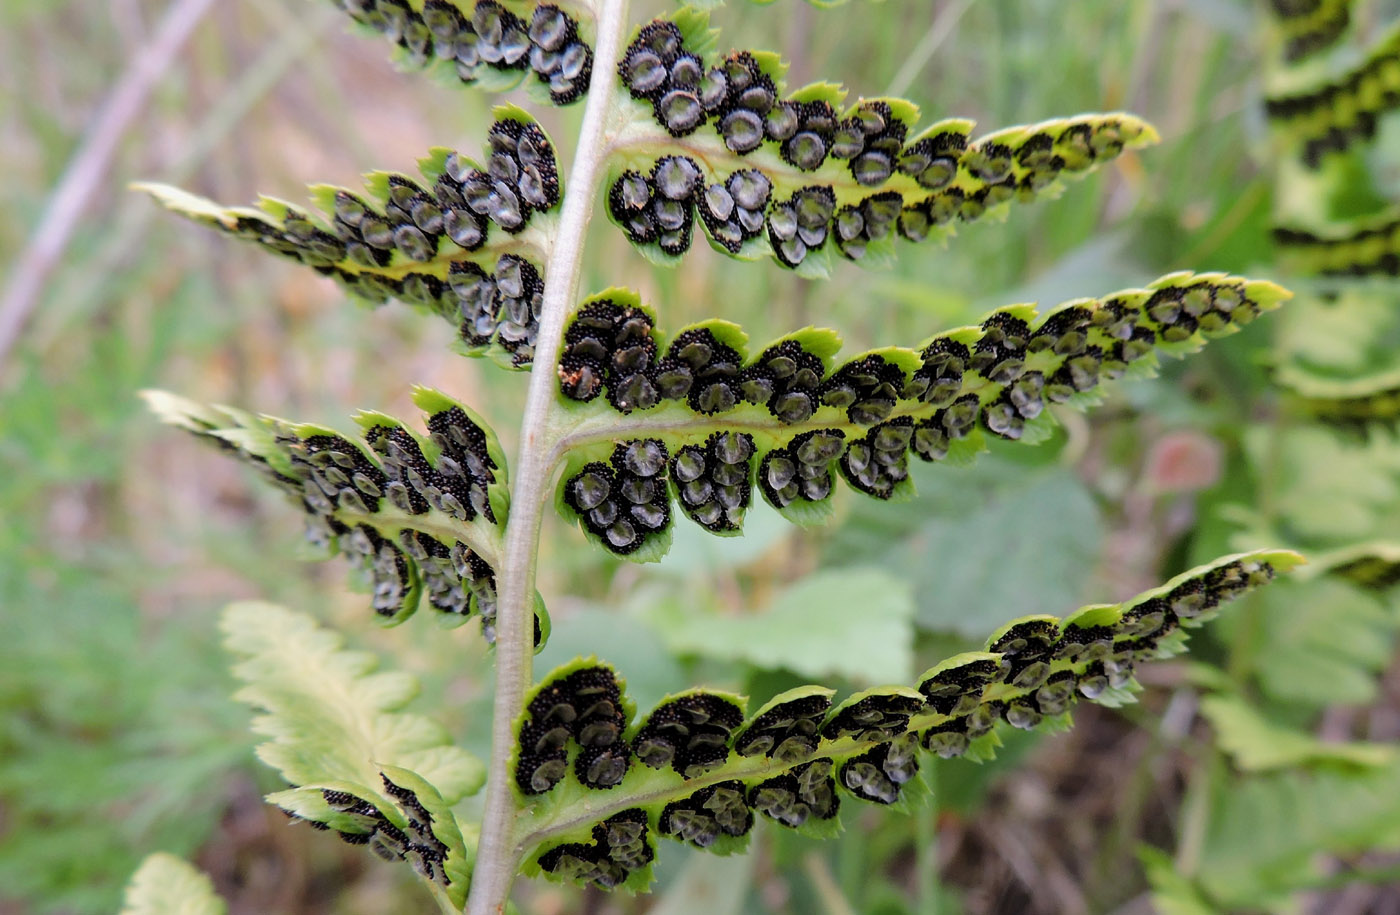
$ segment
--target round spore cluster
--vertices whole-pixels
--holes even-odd
[[[629,170],[622,173],[611,186],[608,199],[610,212],[614,220],[626,230],[630,240],[638,244],[654,243],[667,254],[678,255],[688,250],[692,241],[696,198],[704,188],[701,169],[693,159],[683,156],[665,156],[657,159],[649,176]]]
[[[731,699],[710,693],[692,693],[662,703],[651,712],[633,737],[632,752],[638,761],[654,769],[669,767],[686,779],[697,777],[721,764],[727,759],[730,737],[743,721],[743,708]]]
[[[903,196],[897,192],[889,191],[868,196],[857,205],[846,205],[838,211],[832,227],[834,240],[840,253],[849,260],[857,261],[862,259],[871,243],[881,241],[890,236],[898,226],[903,209]]]
[[[575,777],[586,787],[604,789],[616,787],[630,767],[631,755],[623,734],[628,722],[621,691],[612,670],[604,666],[592,666],[572,671],[543,683],[528,703],[520,730],[515,773],[516,784],[526,796],[548,792],[568,774],[568,748],[571,741],[580,747],[574,763]]]
[[[548,89],[555,104],[567,105],[579,98],[588,88],[593,56],[591,48],[578,37],[578,22],[553,4],[539,4],[527,22],[492,0],[456,3],[445,0],[427,0],[420,14],[404,0],[340,0],[340,5],[358,22],[382,33],[402,48],[410,65],[422,67],[436,61],[452,69],[463,84],[476,83],[484,66],[502,72],[530,69]]]
[[[821,758],[795,767],[787,773],[764,781],[750,789],[749,801],[755,809],[781,825],[796,829],[813,820],[830,820],[839,813],[840,801],[832,774],[833,764],[831,759]]]
[[[588,402],[606,390],[612,407],[624,413],[654,407],[661,401],[664,387],[658,387],[655,342],[651,317],[641,309],[602,299],[584,304],[566,330],[558,373],[563,394],[572,400]]]
[[[683,35],[674,23],[658,20],[643,26],[638,36],[628,47],[618,65],[621,81],[633,97],[651,103],[657,120],[675,137],[689,135],[727,104],[730,86],[723,69],[718,67],[706,69],[700,57],[683,49]]]
[[[609,463],[589,462],[564,483],[564,498],[567,505],[576,512],[587,530],[612,552],[623,555],[635,552],[670,524],[670,498],[666,473],[669,453],[659,440],[647,439],[621,443],[616,446]]]
[[[885,805],[893,804],[899,800],[902,787],[917,775],[919,767],[917,734],[907,733],[891,741],[876,745],[866,752],[847,761],[840,766],[839,775],[841,785],[860,799]]]
[[[747,402],[767,406],[771,414],[782,423],[800,423],[810,419],[819,404],[819,389],[827,368],[820,357],[808,351],[796,340],[788,339],[770,346],[741,373],[739,381],[740,396]]]
[[[747,722],[734,740],[734,750],[741,756],[748,757],[761,755],[783,762],[795,762],[815,753],[820,740],[820,728],[831,707],[831,699],[828,693],[814,693],[775,701]]]
[[[510,353],[513,365],[522,366],[532,364],[538,332],[544,285],[537,268],[525,259],[513,254],[505,254],[498,258],[494,271],[489,273],[471,261],[455,261],[449,269],[448,280],[454,311],[450,316],[459,322],[459,335],[469,350],[480,350],[496,342]]]
[[[810,252],[822,249],[829,236],[829,226],[835,214],[836,202],[834,193],[829,187],[813,186],[796,190],[788,200],[774,203],[769,210],[766,223],[769,241],[780,262],[794,269],[801,264]]]
[[[822,736],[828,740],[849,738],[860,741],[890,740],[907,732],[910,718],[921,711],[925,704],[922,698],[902,688],[874,689],[858,699],[845,703],[834,710],[822,727]]]
[[[592,884],[606,891],[624,884],[631,873],[647,866],[654,858],[655,852],[649,832],[648,816],[644,810],[632,809],[614,815],[593,826],[591,843],[566,843],[556,846],[539,856],[538,863],[543,871],[556,877],[584,885]]]
[[[688,798],[667,804],[660,815],[657,829],[661,834],[703,849],[711,848],[721,837],[739,838],[747,835],[754,825],[754,817],[747,798],[744,784],[738,780],[722,782],[702,788]]]
[[[834,484],[830,466],[844,451],[845,435],[837,428],[802,433],[792,439],[787,446],[772,449],[765,454],[760,464],[757,476],[761,491],[772,506],[782,509],[798,501],[821,502],[831,494]]]
[[[711,329],[702,327],[681,331],[672,342],[658,368],[659,374],[676,379],[668,387],[673,394],[685,386],[684,395],[691,410],[706,415],[715,415],[734,409],[741,399],[740,380],[743,356],[739,351],[720,340]],[[682,379],[689,378],[688,386]]]
[[[852,487],[876,498],[889,499],[897,486],[908,479],[908,454],[914,431],[913,421],[908,417],[901,417],[872,428],[866,435],[849,443],[840,460],[840,468],[843,476]]]
[[[715,432],[703,446],[688,445],[678,449],[671,463],[671,472],[683,512],[694,521],[712,532],[740,531],[751,497],[752,458],[755,452],[752,436],[745,433]]]
[[[849,420],[860,425],[872,425],[888,419],[907,385],[906,373],[897,365],[880,355],[870,354],[846,362],[824,382],[820,390],[821,405],[844,409]]]

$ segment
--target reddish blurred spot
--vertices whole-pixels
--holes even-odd
[[[1161,493],[1193,492],[1210,487],[1220,480],[1223,462],[1223,449],[1219,442],[1205,434],[1195,431],[1183,430],[1166,434],[1153,443],[1147,457],[1144,473],[1144,483],[1149,490]]]

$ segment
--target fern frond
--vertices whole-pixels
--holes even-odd
[[[1279,367],[1275,374],[1277,383],[1293,395],[1292,399],[1302,412],[1314,418],[1334,425],[1363,431],[1373,425],[1395,425],[1400,419],[1400,367],[1349,378],[1337,378],[1317,375],[1294,363],[1288,363]]]
[[[1012,621],[991,636],[984,651],[957,655],[926,671],[915,688],[889,687],[867,690],[834,705],[832,690],[812,685],[782,694],[746,718],[743,698],[699,689],[668,698],[635,722],[624,684],[607,664],[591,659],[574,661],[550,674],[527,697],[512,765],[522,803],[515,827],[531,873],[609,888],[646,889],[657,834],[724,854],[744,847],[758,813],[780,825],[816,836],[835,834],[843,796],[886,806],[911,802],[923,753],[981,759],[994,753],[1000,721],[1024,730],[1064,723],[1078,699],[1114,704],[1131,701],[1136,665],[1184,651],[1185,631],[1212,619],[1221,605],[1268,582],[1302,562],[1294,552],[1273,551],[1237,555],[1200,567],[1121,604],[1088,606],[1062,620],[1042,615]]]
[[[1325,574],[1335,574],[1361,587],[1376,591],[1385,591],[1400,583],[1400,542],[1386,540],[1361,543],[1310,556],[1309,578]]]
[[[1280,35],[1285,60],[1294,63],[1333,46],[1344,35],[1351,23],[1351,16],[1354,0],[1269,0],[1276,19],[1276,27]]]
[[[1054,426],[1048,405],[1088,406],[1098,397],[1101,382],[1153,371],[1156,351],[1180,356],[1276,307],[1290,294],[1274,284],[1218,274],[1168,274],[1147,288],[1065,303],[1040,317],[1032,305],[1012,305],[992,313],[979,325],[940,333],[911,349],[888,347],[834,363],[840,340],[833,331],[807,328],[750,353],[743,330],[725,321],[709,321],[681,330],[666,347],[650,312],[627,290],[608,290],[584,304],[567,329],[559,369],[562,401],[575,426],[564,439],[567,464],[556,502],[564,517],[578,521],[590,538],[616,554],[643,561],[659,558],[669,544],[672,497],[690,518],[715,534],[739,531],[755,482],[766,500],[795,523],[818,523],[829,514],[836,470],[853,488],[879,499],[906,498],[913,493],[907,468],[910,452],[924,460],[967,459],[984,449],[986,435],[1029,443],[1042,441]]]
[[[911,241],[952,236],[956,224],[1004,213],[1012,202],[1057,194],[1064,178],[1082,175],[1124,152],[1157,142],[1151,126],[1128,114],[1090,115],[1004,129],[972,140],[973,121],[946,120],[918,129],[918,107],[899,98],[862,99],[847,105],[845,88],[820,82],[787,94],[783,79],[784,66],[775,55],[753,50],[714,54],[715,35],[705,14],[689,9],[642,27],[619,63],[628,122],[614,138],[610,156],[609,215],[643,253],[659,263],[674,263],[690,248],[697,214],[714,249],[748,260],[768,254],[804,275],[821,276],[829,269],[832,251],[849,260],[872,264],[892,257],[896,233]]]
[[[453,745],[446,729],[426,718],[401,711],[418,692],[417,680],[401,672],[374,672],[378,661],[370,654],[344,649],[344,637],[320,626],[311,617],[267,603],[231,604],[220,621],[227,649],[238,659],[232,671],[245,685],[234,697],[261,711],[252,729],[272,739],[256,748],[259,758],[294,785],[267,798],[292,816],[335,831],[352,844],[367,844],[388,860],[406,860],[459,909],[465,897],[470,855],[450,805],[480,789],[485,779],[485,766],[478,758]]]
[[[543,99],[558,105],[571,105],[587,92],[593,64],[593,6],[586,0],[559,0],[549,3],[527,0],[334,0],[366,33],[382,35],[395,45],[394,60],[406,70],[425,70],[446,84],[475,86],[498,93],[515,87],[532,71]]]
[[[306,265],[331,278],[352,295],[375,304],[394,298],[441,317],[456,327],[465,353],[488,354],[513,367],[526,367],[532,360],[543,288],[542,265],[552,242],[562,187],[553,145],[532,118],[517,107],[500,107],[489,133],[483,164],[441,147],[419,162],[420,179],[384,171],[369,174],[364,192],[322,185],[310,189],[320,214],[268,197],[257,207],[226,207],[167,185],[139,185],[166,207],[189,218]]]
[[[474,412],[437,391],[421,387],[414,390],[414,401],[425,413],[428,438],[419,437],[390,416],[366,412],[357,417],[365,444],[364,448],[333,430],[197,403],[162,391],[143,393],[152,410],[166,422],[184,428],[252,466],[304,512],[308,540],[331,556],[340,551],[371,580],[373,609],[387,626],[401,623],[417,610],[421,598],[438,611],[439,622],[453,627],[479,616],[486,639],[494,643],[496,577],[508,500],[506,461],[494,434]],[[542,645],[548,634],[548,617],[541,601],[536,604],[536,642]]]
[[[1300,273],[1336,277],[1376,276],[1393,277],[1400,276],[1400,213],[1392,211],[1380,215],[1331,225],[1321,231],[1311,231],[1300,227],[1276,226],[1272,234],[1286,262]]]
[[[209,877],[182,859],[167,853],[155,853],[146,857],[127,885],[121,915],[223,915],[227,910],[226,904],[215,892]]]
[[[1374,138],[1379,117],[1400,106],[1400,25],[1391,29],[1370,48],[1362,62],[1344,72],[1321,82],[1270,94],[1266,101],[1266,110],[1280,135],[1298,147],[1303,161],[1316,168],[1327,154],[1343,151]]]

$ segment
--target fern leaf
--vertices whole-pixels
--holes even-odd
[[[796,524],[821,523],[830,512],[835,473],[853,488],[879,499],[907,498],[913,491],[907,468],[911,453],[928,462],[969,457],[984,449],[986,436],[1034,444],[1052,429],[1051,404],[1088,405],[1098,396],[1101,382],[1153,370],[1153,350],[1178,355],[1198,349],[1206,340],[1233,332],[1290,295],[1273,284],[1217,274],[1172,274],[1143,289],[1065,303],[1040,318],[1032,305],[1010,306],[990,314],[980,325],[940,333],[912,349],[886,348],[833,363],[840,341],[832,331],[808,328],[761,348],[751,357],[741,328],[712,320],[682,330],[664,347],[650,311],[628,290],[608,290],[584,304],[567,329],[559,369],[562,402],[575,427],[565,438],[567,457],[556,507],[605,549],[638,561],[658,559],[669,546],[673,496],[690,519],[716,534],[738,532],[756,484],[765,499]]]
[[[1185,630],[1201,626],[1225,603],[1262,585],[1302,561],[1294,552],[1272,551],[1226,557],[1121,604],[1088,606],[1062,620],[1043,616],[1012,621],[991,636],[984,651],[955,656],[924,673],[915,689],[899,686],[869,689],[834,705],[832,690],[811,686],[784,693],[747,718],[743,698],[701,689],[670,697],[636,721],[623,683],[608,665],[595,659],[579,659],[549,674],[530,694],[516,730],[519,739],[511,763],[522,802],[516,833],[527,852],[526,872],[607,888],[643,889],[648,885],[657,834],[724,854],[744,847],[757,816],[817,836],[835,833],[843,796],[888,807],[911,801],[923,752],[983,759],[995,750],[999,722],[1026,730],[1063,722],[1077,699],[1115,703],[1131,699],[1136,665],[1184,651]]]
[[[1353,0],[1271,0],[1270,5],[1276,17],[1275,26],[1282,44],[1284,60],[1293,63],[1334,46],[1350,26]]]
[[[1298,147],[1304,163],[1316,168],[1328,154],[1344,151],[1374,138],[1378,119],[1400,105],[1400,26],[1392,28],[1373,44],[1359,64],[1327,79],[1273,93],[1266,99],[1266,110],[1281,136]]]
[[[1400,367],[1349,378],[1337,378],[1318,375],[1295,363],[1288,363],[1279,367],[1275,374],[1277,383],[1292,394],[1296,406],[1307,415],[1330,424],[1346,428],[1364,430],[1373,425],[1394,425],[1400,418]]]
[[[401,672],[374,672],[378,662],[368,653],[346,650],[342,635],[323,628],[309,617],[268,603],[231,604],[221,620],[227,648],[238,660],[232,671],[245,684],[235,697],[263,713],[253,721],[253,730],[271,739],[257,748],[258,757],[295,786],[267,797],[291,816],[336,831],[351,844],[368,844],[384,858],[409,861],[439,894],[460,908],[465,896],[469,864],[467,847],[450,805],[479,790],[486,779],[484,763],[452,744],[446,730],[428,718],[400,711],[418,692],[417,680]]]
[[[126,889],[121,915],[223,915],[228,910],[223,900],[218,897],[208,876],[176,856],[165,853],[156,853],[148,856],[132,877]]]
[[[1311,578],[1323,574],[1335,574],[1363,588],[1376,591],[1385,591],[1400,582],[1400,542],[1390,541],[1375,541],[1348,546],[1312,556]]]
[[[531,88],[540,87],[542,100],[567,106],[586,94],[593,66],[593,7],[585,0],[558,0],[554,3],[514,0],[334,0],[367,34],[380,34],[395,44],[394,61],[407,70],[424,70],[443,83],[478,87],[493,92],[508,91],[533,72]]]
[[[787,94],[780,60],[757,50],[715,54],[706,14],[689,9],[642,27],[620,61],[622,105],[629,119],[614,139],[610,159],[608,214],[642,252],[657,263],[674,264],[690,247],[697,215],[713,248],[744,260],[768,255],[805,276],[825,275],[833,255],[872,265],[892,257],[896,234],[913,241],[952,236],[956,224],[1005,213],[1011,203],[1057,194],[1064,178],[1081,175],[1127,151],[1155,143],[1155,130],[1128,114],[1089,115],[1005,129],[971,140],[972,121],[944,120],[919,129],[917,106],[898,98],[860,99],[848,105],[844,87],[820,82]]]
[[[489,132],[483,164],[441,147],[419,163],[420,178],[384,172],[370,173],[363,193],[324,185],[310,189],[320,214],[266,197],[258,207],[225,207],[173,187],[155,184],[139,185],[170,210],[308,266],[333,279],[353,296],[377,304],[393,297],[447,320],[458,331],[463,353],[490,355],[510,367],[525,367],[532,361],[543,282],[541,265],[552,242],[562,187],[553,145],[532,118],[519,108],[501,107]]]
[[[1201,700],[1201,712],[1216,732],[1218,744],[1242,772],[1258,772],[1327,764],[1361,768],[1378,768],[1400,762],[1395,747],[1377,743],[1357,741],[1334,742],[1322,740],[1313,735],[1269,720],[1244,699],[1235,696],[1211,695]]]
[[[1380,215],[1328,226],[1326,230],[1316,232],[1294,226],[1278,226],[1272,232],[1286,263],[1300,273],[1333,277],[1350,277],[1373,276],[1392,278],[1400,274],[1400,214],[1390,211]]]
[[[164,421],[192,432],[252,466],[304,512],[308,540],[331,556],[340,551],[370,579],[373,607],[382,623],[394,626],[411,616],[424,598],[445,626],[456,626],[479,616],[485,637],[494,643],[496,580],[508,500],[506,461],[494,434],[475,412],[437,391],[415,388],[414,402],[425,411],[429,438],[417,436],[393,418],[369,412],[357,417],[366,446],[358,445],[333,430],[199,404],[163,391],[144,392],[150,406]],[[536,642],[542,645],[548,634],[548,617],[541,601],[536,603]]]

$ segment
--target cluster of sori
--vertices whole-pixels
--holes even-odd
[[[709,65],[685,46],[682,32],[673,21],[657,20],[643,27],[618,66],[631,96],[649,105],[657,122],[674,136],[686,136],[709,122],[718,136],[711,155],[698,154],[707,164],[752,153],[767,145],[791,170],[762,165],[712,175],[693,159],[673,156],[658,158],[649,175],[630,169],[613,181],[609,213],[635,243],[678,256],[690,247],[696,205],[714,244],[733,254],[764,234],[777,260],[794,269],[833,238],[838,251],[849,260],[861,260],[870,244],[889,238],[895,229],[916,242],[955,219],[972,220],[1014,197],[1032,198],[1066,172],[1083,172],[1149,136],[1145,124],[1125,116],[1086,117],[1009,131],[975,142],[969,141],[970,121],[943,121],[911,139],[911,105],[898,100],[865,100],[841,112],[841,96],[780,99],[782,86],[753,53],[739,51]]]
[[[505,74],[523,73],[528,67],[548,89],[553,103],[566,106],[581,97],[588,87],[593,59],[592,48],[579,37],[579,22],[554,4],[537,4],[527,22],[493,0],[426,0],[417,11],[407,0],[334,0],[356,21],[385,35],[402,49],[406,63],[420,68],[441,61],[464,85],[478,82],[483,67]]]
[[[447,285],[437,297],[450,319],[460,321],[460,337],[469,352],[483,351],[495,342],[509,353],[513,366],[526,366],[532,363],[539,326],[544,284],[539,272],[530,262],[514,254],[502,254],[491,273],[470,261],[453,262],[449,270]]]
[[[1351,22],[1351,9],[1353,0],[1270,0],[1270,4],[1279,21],[1285,60],[1294,62],[1333,45],[1345,33]]]
[[[582,785],[626,791],[630,762],[670,774],[665,782],[645,775],[647,805],[616,804],[630,808],[592,828],[593,843],[555,845],[536,858],[541,869],[557,877],[613,887],[654,857],[637,849],[655,833],[702,848],[729,851],[752,830],[755,811],[786,827],[819,829],[838,815],[841,791],[881,806],[897,803],[919,771],[921,751],[947,758],[991,750],[993,738],[975,744],[1001,722],[1026,730],[1069,711],[1078,699],[1096,700],[1130,686],[1138,663],[1179,651],[1180,628],[1200,625],[1219,605],[1267,582],[1275,572],[1266,555],[1259,554],[1225,561],[1117,608],[1091,607],[1065,620],[1037,616],[1011,623],[992,637],[985,651],[960,655],[926,672],[916,688],[890,687],[867,690],[834,707],[830,690],[807,686],[778,696],[745,722],[742,698],[696,690],[668,699],[630,728],[613,714],[625,702],[613,672],[603,664],[579,661],[550,675],[537,689],[521,729],[516,776],[523,790],[532,795],[551,790],[567,777],[568,740],[572,737],[583,747],[574,771]],[[598,785],[581,762],[593,744],[578,738],[597,720],[611,750],[607,784]],[[600,832],[619,815],[628,825],[629,867],[609,854]]]
[[[633,553],[667,528],[671,520],[667,468],[669,455],[664,444],[654,438],[620,443],[615,446],[609,462],[594,461],[586,464],[564,482],[564,502],[577,514],[584,527],[611,551],[620,555]]]
[[[715,533],[740,530],[751,499],[752,485],[750,473],[751,459],[755,452],[754,439],[750,434],[730,431],[714,432],[704,443],[686,445],[678,449],[671,465],[671,475],[674,480],[682,511],[695,522]]]
[[[1343,233],[1332,232],[1324,236],[1299,227],[1278,226],[1273,231],[1274,241],[1285,249],[1286,256],[1304,273],[1326,276],[1369,276],[1373,275],[1400,276],[1400,218],[1391,216],[1378,220],[1373,220]]]
[[[1316,168],[1329,153],[1346,151],[1354,144],[1374,138],[1379,117],[1400,106],[1400,29],[1396,29],[1377,44],[1361,64],[1311,90],[1289,92],[1268,97],[1265,104],[1268,115],[1300,144],[1303,162]]]
[[[203,222],[305,264],[334,279],[352,294],[377,304],[393,297],[439,314],[457,326],[469,353],[499,346],[517,367],[529,364],[533,356],[543,284],[538,267],[517,252],[495,256],[484,250],[492,225],[510,235],[525,230],[535,213],[555,209],[562,195],[554,149],[538,126],[511,113],[500,116],[489,132],[484,168],[457,153],[444,153],[423,163],[422,182],[401,174],[374,175],[369,193],[357,194],[345,189],[321,188],[317,197],[327,211],[325,220],[280,202],[267,201],[262,210],[246,208],[222,209],[213,204],[159,191],[169,205]],[[482,251],[475,259],[463,254]]]
[[[646,814],[639,810],[628,810],[610,817],[594,826],[588,843],[570,842],[557,845],[539,857],[539,864],[543,870],[560,879],[583,885],[595,885],[604,889],[613,889],[624,883],[630,874],[641,872],[654,859],[655,851],[650,838]]]
[[[516,786],[526,795],[540,795],[553,788],[568,775],[568,748],[571,741],[580,747],[573,768],[577,781],[590,788],[605,789],[617,786],[631,765],[631,750],[623,735],[631,715],[613,671],[606,667],[575,664],[553,676],[534,691],[526,707],[520,728],[515,767]]]
[[[558,204],[561,192],[555,151],[537,125],[508,115],[496,121],[489,130],[485,169],[458,153],[447,154],[440,163],[429,159],[422,173],[430,188],[403,174],[382,176],[380,199],[372,201],[347,190],[336,190],[329,202],[331,222],[323,227],[306,212],[285,205],[277,206],[282,216],[245,209],[232,210],[220,227],[328,273],[375,299],[398,294],[393,285],[377,286],[397,265],[430,262],[444,252],[444,243],[472,252],[485,244],[491,224],[512,235],[525,229],[534,212],[550,210]]]
[[[436,610],[462,621],[479,614],[486,639],[494,642],[497,595],[494,571],[483,557],[461,540],[440,540],[442,527],[484,521],[494,526],[502,521],[491,501],[491,488],[500,484],[499,458],[486,432],[463,408],[426,389],[416,397],[427,413],[428,440],[422,441],[395,420],[376,413],[360,417],[368,450],[330,430],[292,425],[275,420],[221,414],[217,425],[193,415],[180,417],[181,424],[254,466],[304,511],[308,538],[323,549],[338,550],[370,578],[373,610],[386,622],[400,622],[415,612],[422,597]],[[535,635],[537,645],[545,634],[537,617]],[[237,446],[224,436],[236,432]]]
[[[693,159],[681,156],[665,156],[657,160],[648,176],[632,170],[624,171],[611,185],[608,200],[610,216],[624,229],[632,243],[643,245],[655,243],[667,255],[681,255],[689,249],[693,235],[694,215],[696,206],[711,237],[731,253],[739,252],[746,242],[762,235],[773,184],[762,172],[754,169],[739,169],[722,182],[705,185],[700,167]]]
[[[980,430],[1013,442],[1052,404],[1071,403],[1106,381],[1118,379],[1158,346],[1186,345],[1231,331],[1277,303],[1283,294],[1275,287],[1224,275],[1166,277],[1156,288],[1069,303],[1039,319],[1028,305],[993,312],[978,326],[947,332],[929,340],[920,351],[884,351],[855,357],[827,374],[827,361],[798,335],[772,344],[750,363],[737,336],[718,325],[699,325],[680,332],[661,355],[649,314],[607,298],[585,306],[567,330],[559,373],[565,397],[590,401],[606,390],[610,404],[625,413],[683,399],[694,413],[718,417],[710,423],[696,416],[692,429],[672,433],[672,473],[685,513],[713,532],[736,530],[748,501],[750,467],[756,459],[759,488],[770,503],[782,510],[798,501],[821,502],[831,494],[833,462],[854,489],[888,499],[907,478],[909,451],[930,462],[945,459],[955,444]],[[602,464],[581,470],[566,482],[565,501],[582,515],[615,491]],[[745,406],[764,409],[772,422],[761,439],[729,433],[719,415]],[[631,552],[636,542],[627,536],[618,550],[604,522],[617,514],[609,503],[597,524],[585,522],[615,552]],[[786,432],[794,423],[819,427]]]
[[[374,804],[346,791],[323,789],[322,795],[337,825],[354,828],[336,828],[337,834],[348,844],[365,845],[386,861],[407,861],[420,875],[445,887],[451,882],[444,868],[450,849],[433,831],[434,817],[419,801],[415,792],[395,784],[381,772],[386,793],[400,809],[406,821],[404,829],[398,826]],[[324,830],[332,827],[315,820],[306,820],[313,827]],[[291,818],[302,819],[295,814],[284,810]]]

